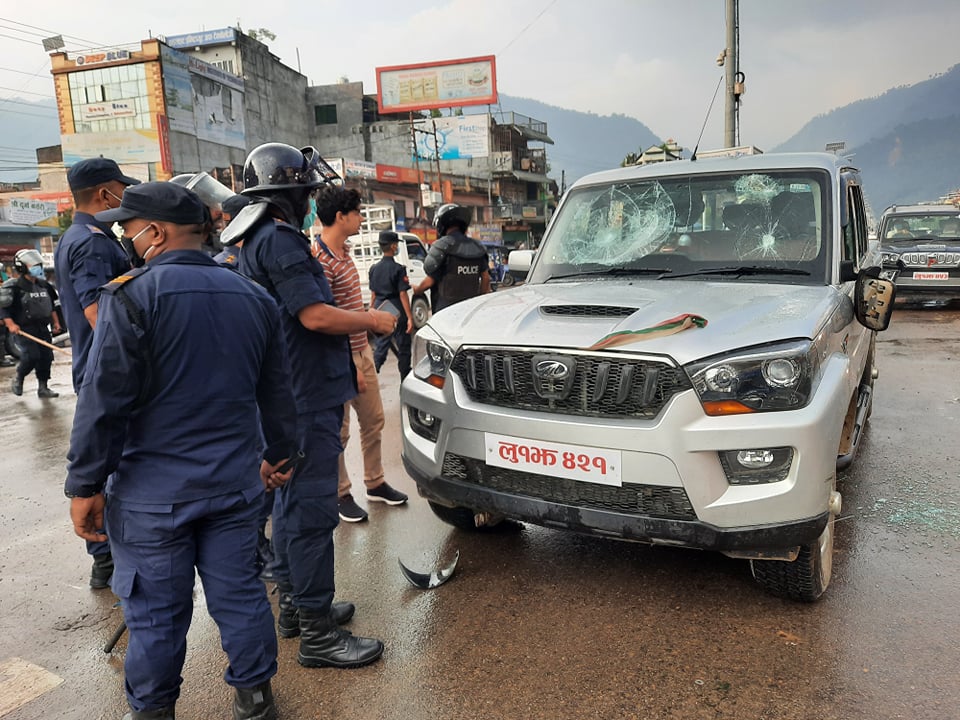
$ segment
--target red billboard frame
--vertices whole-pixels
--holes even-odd
[[[498,104],[498,96],[496,72],[496,60],[494,55],[474,57],[405,65],[388,66],[376,68],[378,110],[382,113],[399,113],[425,110],[478,105]],[[394,104],[386,104],[384,100],[384,74],[411,72],[428,76],[430,70],[439,70],[453,66],[481,64],[489,62],[490,70],[489,80],[490,91],[482,95],[445,98],[438,98],[437,100],[403,104],[398,101]]]

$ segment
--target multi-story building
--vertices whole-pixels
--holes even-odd
[[[63,166],[100,155],[115,159],[128,175],[144,180],[164,180],[183,172],[207,171],[237,191],[242,187],[242,166],[248,151],[265,142],[277,141],[299,146],[314,144],[352,186],[358,187],[367,202],[393,204],[398,224],[432,240],[432,208],[451,200],[474,208],[473,234],[512,246],[537,242],[555,204],[556,185],[547,176],[546,144],[552,144],[545,123],[510,113],[485,113],[432,118],[426,113],[380,114],[376,96],[364,94],[362,82],[309,87],[306,76],[284,65],[264,44],[234,28],[223,29],[149,39],[132,46],[80,54],[57,52],[50,55],[60,118]]]

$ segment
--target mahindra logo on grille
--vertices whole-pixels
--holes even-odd
[[[545,380],[563,380],[569,374],[570,370],[565,363],[554,360],[543,360],[538,362],[535,371],[538,377]]]
[[[572,387],[575,375],[576,365],[574,359],[561,356],[535,355],[532,359],[532,372],[535,391],[539,397],[550,400],[562,400],[568,396]]]

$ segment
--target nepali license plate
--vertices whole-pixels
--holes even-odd
[[[489,465],[532,473],[618,487],[622,485],[621,476],[621,451],[614,450],[520,438],[485,432],[485,461]]]
[[[947,280],[949,277],[949,273],[940,271],[918,271],[913,273],[913,280]]]

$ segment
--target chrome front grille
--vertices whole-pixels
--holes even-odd
[[[481,461],[450,453],[446,453],[441,471],[444,477],[456,479],[501,492],[573,506],[671,519],[696,520],[696,514],[683,488],[635,484],[624,484],[621,488],[541,475],[487,465]]]
[[[493,347],[476,348],[468,347],[458,350],[451,368],[460,378],[473,401],[493,406],[574,415],[610,418],[654,418],[674,395],[692,386],[683,370],[658,359],[636,357],[617,353],[552,353],[548,351]],[[566,388],[559,392],[543,393],[544,383],[535,376],[535,366],[545,357],[561,357],[570,363],[573,377]]]

